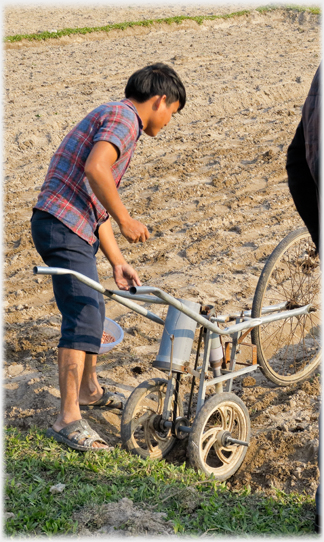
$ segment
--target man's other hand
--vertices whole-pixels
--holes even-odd
[[[137,273],[130,265],[126,263],[127,264],[117,265],[113,267],[113,273],[114,279],[116,284],[120,290],[128,290],[132,286],[142,286]]]

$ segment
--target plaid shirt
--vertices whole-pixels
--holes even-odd
[[[119,156],[111,169],[117,188],[128,166],[143,128],[141,120],[137,113],[135,106],[126,98],[120,101],[103,104],[92,111],[67,134],[51,159],[48,171],[36,204],[35,208],[45,211],[54,216],[91,245],[98,239],[94,234],[98,226],[108,219],[108,213],[94,194],[84,173],[84,167],[90,152],[97,141],[106,141],[115,145],[119,150]]]

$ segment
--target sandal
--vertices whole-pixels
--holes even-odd
[[[105,409],[112,409],[123,410],[126,400],[124,395],[120,393],[116,392],[116,393],[109,391],[107,387],[103,386],[103,394],[100,399],[93,403],[89,405],[79,405],[81,410]]]
[[[97,448],[91,446],[95,442],[99,442],[108,446],[107,442],[100,437],[97,432],[92,429],[86,420],[80,419],[69,424],[57,432],[51,428],[47,429],[46,433],[46,437],[53,437],[57,442],[65,444],[71,448],[80,451],[87,451],[91,450],[96,451],[109,451],[113,448]]]

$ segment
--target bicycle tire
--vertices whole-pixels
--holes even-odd
[[[300,228],[288,234],[273,251],[267,261],[259,279],[254,296],[252,310],[252,318],[261,317],[262,307],[286,302],[286,308],[282,310],[310,304],[314,307],[315,311],[299,317],[288,318],[256,327],[251,332],[252,341],[257,347],[258,362],[263,373],[271,381],[279,386],[283,386],[298,382],[310,377],[319,365],[321,356],[320,347],[320,284],[321,280],[319,258],[315,253],[315,248],[307,228]]]

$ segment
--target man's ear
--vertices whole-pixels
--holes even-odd
[[[166,101],[167,96],[165,95],[161,95],[163,96],[156,96],[152,107],[154,111],[156,111],[160,108],[161,104],[165,103]]]

